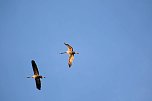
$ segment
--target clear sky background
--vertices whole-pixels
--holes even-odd
[[[152,0],[0,0],[0,78],[0,101],[152,101]],[[31,59],[34,59],[38,65],[40,74],[47,77],[42,80],[42,90],[37,90],[35,86],[35,80],[26,78],[28,76],[32,76],[33,74],[31,63]],[[67,62],[68,55],[60,55],[59,53],[67,50],[67,49],[63,42],[66,42],[73,46],[74,50],[78,51],[80,55],[75,55],[75,59],[71,68],[69,70]]]

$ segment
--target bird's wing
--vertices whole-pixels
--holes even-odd
[[[69,56],[69,59],[68,64],[70,68],[72,65],[72,63],[74,59],[74,54],[73,54]]]
[[[39,75],[39,72],[36,64],[34,60],[31,61],[32,64],[34,75]]]
[[[64,43],[67,47],[68,49],[68,51],[73,51],[73,50],[72,46],[68,45],[70,44]]]
[[[37,89],[41,90],[41,83],[40,78],[36,78],[35,81]]]

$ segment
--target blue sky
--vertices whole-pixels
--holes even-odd
[[[1,79],[0,86],[0,100],[5,101],[84,101],[152,101],[152,45],[152,0],[0,0],[0,69],[1,67],[0,74]],[[33,75],[31,64],[31,59],[34,59],[38,65],[40,74],[46,76],[46,78],[42,80],[42,90],[38,91],[35,87],[35,81],[32,79],[28,79],[25,77]],[[67,50],[66,46],[62,43],[66,42],[72,45],[74,49],[80,53],[79,55],[75,55],[75,59],[71,68],[69,70],[67,63],[68,55],[60,55],[59,53]]]

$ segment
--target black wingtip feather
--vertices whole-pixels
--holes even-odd
[[[69,64],[69,69],[72,65],[73,64]]]
[[[36,62],[33,60],[31,60],[32,65],[34,63]]]
[[[39,90],[41,90],[41,88],[36,88]]]

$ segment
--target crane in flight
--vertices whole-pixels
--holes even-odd
[[[34,60],[33,60],[31,61],[34,74],[32,77],[26,77],[29,78],[34,78],[35,80],[36,86],[38,90],[41,90],[41,82],[40,77],[41,79],[46,77],[39,75],[38,67],[37,66]]]
[[[72,63],[74,59],[74,54],[80,54],[77,52],[73,51],[73,50],[72,46],[68,45],[70,44],[64,43],[67,47],[69,49],[65,52],[59,53],[61,54],[65,54],[65,53],[69,55],[68,63],[69,67],[69,69],[72,65]]]

